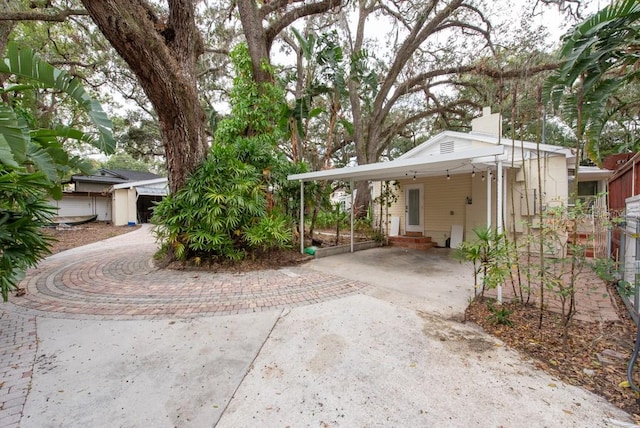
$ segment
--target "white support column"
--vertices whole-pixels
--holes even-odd
[[[497,163],[496,174],[497,174],[496,189],[496,217],[497,215],[496,224],[496,229],[497,233],[501,233],[503,229],[503,180],[502,173],[503,175],[502,166],[502,161],[498,159]]]
[[[350,252],[354,253],[354,190],[355,192],[354,186],[354,182],[352,181],[350,182],[351,194],[351,202],[350,223]]]
[[[300,250],[301,254],[304,254],[304,181],[300,180],[300,222],[299,226],[300,240]]]
[[[491,171],[489,168],[487,171],[486,183],[487,181],[487,228],[489,229],[491,226],[491,216],[492,212],[491,207],[492,202],[491,199],[491,190],[492,184]]]
[[[508,217],[505,221],[505,213],[509,213],[508,202],[508,197],[507,197],[509,189],[508,184],[508,176],[509,170],[508,168],[504,168],[504,164],[503,167],[503,175],[504,173],[503,182],[503,222],[508,225]]]
[[[503,190],[503,168],[502,161],[498,159],[497,163],[496,174],[497,174],[496,189],[496,214],[497,218],[496,231],[499,235],[503,230]],[[497,299],[500,304],[503,300],[502,293],[502,287],[500,283],[498,283],[497,290]],[[502,243],[498,244],[502,246]]]

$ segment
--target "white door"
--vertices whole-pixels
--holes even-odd
[[[423,221],[423,185],[420,184],[405,185],[405,213],[406,211],[405,228],[406,232],[424,232]]]

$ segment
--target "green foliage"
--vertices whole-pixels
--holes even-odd
[[[511,327],[515,324],[509,318],[512,313],[513,315],[513,310],[509,310],[504,306],[501,305],[498,309],[492,303],[488,303],[488,308],[491,313],[487,319],[494,324],[505,325]]]
[[[112,134],[111,123],[99,104],[90,97],[80,84],[78,80],[42,61],[37,54],[29,49],[18,49],[16,45],[10,44],[8,48],[7,57],[0,61],[0,73],[7,73],[27,80],[30,84],[10,85],[5,88],[0,88],[0,93],[14,96],[10,104],[0,100],[0,163],[11,168],[25,167],[42,172],[48,180],[47,188],[54,197],[61,196],[60,178],[66,175],[71,170],[90,171],[90,165],[77,156],[70,156],[63,146],[64,141],[72,139],[91,144],[107,153],[113,152],[115,144]],[[66,94],[84,109],[98,131],[98,137],[86,132],[60,125],[52,129],[32,129],[37,126],[32,112],[21,106],[20,100],[15,94],[32,91],[37,88],[47,88]]]
[[[159,225],[155,230],[156,235],[176,259],[185,260],[192,257],[211,258],[225,258],[233,260],[239,260],[245,257],[247,251],[286,247],[290,243],[291,235],[290,226],[283,216],[267,213],[262,171],[251,165],[240,160],[240,154],[235,146],[215,145],[203,165],[196,170],[185,187],[175,194],[167,196],[154,210],[153,222]]]
[[[114,120],[114,128],[118,130],[116,139],[118,152],[128,155],[133,161],[137,161],[143,163],[146,171],[157,173],[161,175],[166,175],[166,170],[165,153],[160,132],[158,121],[138,112],[127,112],[126,118],[119,118]]]
[[[50,223],[50,219],[54,212],[53,208],[47,205],[44,189],[48,183],[47,177],[40,173],[29,173],[18,170],[12,170],[0,165],[0,287],[3,300],[7,302],[9,292],[17,287],[17,283],[27,269],[34,266],[49,253],[49,239],[41,233],[40,228]]]
[[[14,289],[26,270],[34,265],[49,253],[49,239],[42,234],[40,228],[49,224],[55,210],[47,204],[45,197],[47,193],[55,197],[61,197],[60,177],[72,169],[88,170],[88,164],[75,156],[70,156],[63,146],[63,140],[74,139],[91,143],[105,151],[113,150],[113,138],[111,134],[111,123],[98,103],[91,99],[76,79],[44,62],[33,51],[9,45],[7,57],[0,61],[0,72],[28,80],[30,84],[0,87],[0,94],[4,95],[0,104],[0,285],[3,301],[7,301],[9,292]],[[34,129],[37,125],[33,112],[23,106],[16,95],[36,88],[49,88],[66,94],[84,109],[99,131],[99,137],[61,125],[51,129]]]
[[[635,286],[629,282],[627,281],[622,280],[618,283],[617,287],[619,292],[621,296],[628,297],[633,296],[635,293]]]
[[[611,101],[617,102],[614,95],[626,91],[628,83],[637,82],[640,75],[637,69],[637,53],[629,46],[637,46],[640,41],[640,3],[636,0],[620,0],[609,5],[576,27],[565,39],[560,54],[563,63],[546,82],[545,92],[556,107],[561,107],[566,118],[573,121],[579,139],[586,137],[586,152],[594,162],[600,162],[599,138],[610,115]]]
[[[608,283],[612,283],[616,281],[617,263],[613,259],[609,258],[595,258],[590,264],[590,266],[600,279]]]
[[[157,224],[155,232],[167,254],[179,260],[217,258],[240,260],[249,253],[264,252],[273,249],[289,247],[292,239],[291,220],[275,209],[269,209],[268,198],[275,200],[279,198],[293,199],[288,195],[280,195],[287,174],[298,166],[289,164],[277,150],[278,144],[285,137],[277,125],[277,117],[284,100],[282,91],[273,84],[258,85],[252,80],[251,63],[246,46],[240,45],[231,52],[236,74],[231,95],[232,103],[231,114],[219,123],[215,135],[215,143],[211,149],[207,159],[191,176],[186,186],[176,193],[165,198],[154,210],[153,222]]]
[[[15,85],[1,91],[4,92],[12,92],[30,90],[37,88],[48,88],[64,92],[84,110],[98,131],[97,137],[75,131],[79,137],[106,153],[112,153],[115,147],[112,131],[112,123],[98,102],[89,96],[79,81],[64,71],[55,68],[41,59],[32,49],[23,48],[21,49],[11,42],[8,47],[6,57],[0,64],[0,73],[9,74],[29,79],[30,85]],[[62,137],[69,137],[67,134]]]
[[[498,233],[495,229],[484,227],[479,227],[473,230],[477,238],[473,241],[465,241],[454,251],[454,257],[461,261],[469,261],[473,263],[474,269],[474,275],[475,289],[481,288],[481,295],[484,296],[484,290],[494,288],[504,283],[509,271],[509,259],[510,245],[503,233]],[[478,283],[479,276],[482,275],[482,283],[481,287]]]
[[[580,285],[579,278],[587,264],[586,253],[589,242],[580,242],[577,232],[580,226],[589,220],[589,209],[579,198],[575,198],[575,206],[569,206],[561,205],[547,208],[544,213],[538,239],[542,239],[545,256],[540,262],[538,269],[542,292],[551,292],[558,298],[561,304],[561,320],[563,328],[562,336],[565,342],[568,336],[568,328],[571,323],[576,311],[575,300],[577,290]]]
[[[338,203],[335,208],[329,211],[323,210],[318,212],[315,224],[316,228],[325,229],[335,229],[337,226],[342,229],[350,227],[350,217],[349,212],[341,209]]]
[[[135,159],[126,153],[122,152],[123,153],[118,153],[111,156],[106,161],[101,164],[101,167],[107,169],[121,169],[133,171],[150,172],[148,166],[145,162]]]

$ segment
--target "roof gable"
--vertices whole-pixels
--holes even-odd
[[[537,151],[539,147],[541,152],[566,156],[568,159],[573,157],[571,150],[565,147],[546,144],[538,144],[526,141],[513,140],[505,138],[501,138],[483,133],[473,132],[466,133],[453,131],[444,131],[402,155],[397,159],[411,159],[432,156],[436,156],[448,153],[462,153],[473,150],[494,147],[498,145],[502,145],[508,148],[516,147],[525,151]]]
[[[474,138],[472,134],[453,131],[444,131],[402,155],[398,159],[408,159],[426,156],[432,156],[451,153],[458,153],[475,149],[491,147],[497,145],[498,141],[481,141]]]

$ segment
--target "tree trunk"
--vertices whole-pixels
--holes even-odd
[[[252,62],[254,80],[258,83],[263,83],[272,82],[272,77],[268,70],[265,70],[263,66],[270,64],[269,49],[269,44],[266,37],[266,33],[262,26],[263,16],[259,11],[255,0],[237,0],[238,10],[249,52]]]
[[[203,51],[201,36],[195,24],[194,3],[189,0],[169,0],[169,14],[166,20],[158,18],[149,4],[143,0],[82,0],[83,4],[100,30],[136,75],[144,91],[157,113],[166,155],[170,191],[174,192],[184,186],[190,174],[205,158],[208,145],[205,130],[206,118],[198,98],[196,76],[196,61]]]
[[[323,13],[334,8],[342,6],[343,0],[322,0],[303,2],[280,0],[267,1],[245,0],[236,0],[240,19],[252,62],[254,80],[258,83],[273,82],[272,74],[262,66],[270,64],[270,51],[273,41],[280,32],[297,20],[305,17]],[[296,3],[300,5],[292,6]],[[269,24],[264,26],[264,22]]]
[[[0,56],[4,56],[6,49],[8,41],[9,36],[11,32],[15,25],[15,22],[11,21],[4,21],[0,23]],[[11,10],[8,0],[0,0],[0,13],[4,13],[7,11]],[[6,103],[9,103],[9,99],[8,94],[4,93],[0,95],[0,99]],[[4,87],[4,80],[6,79],[6,75],[0,74],[0,87]]]

